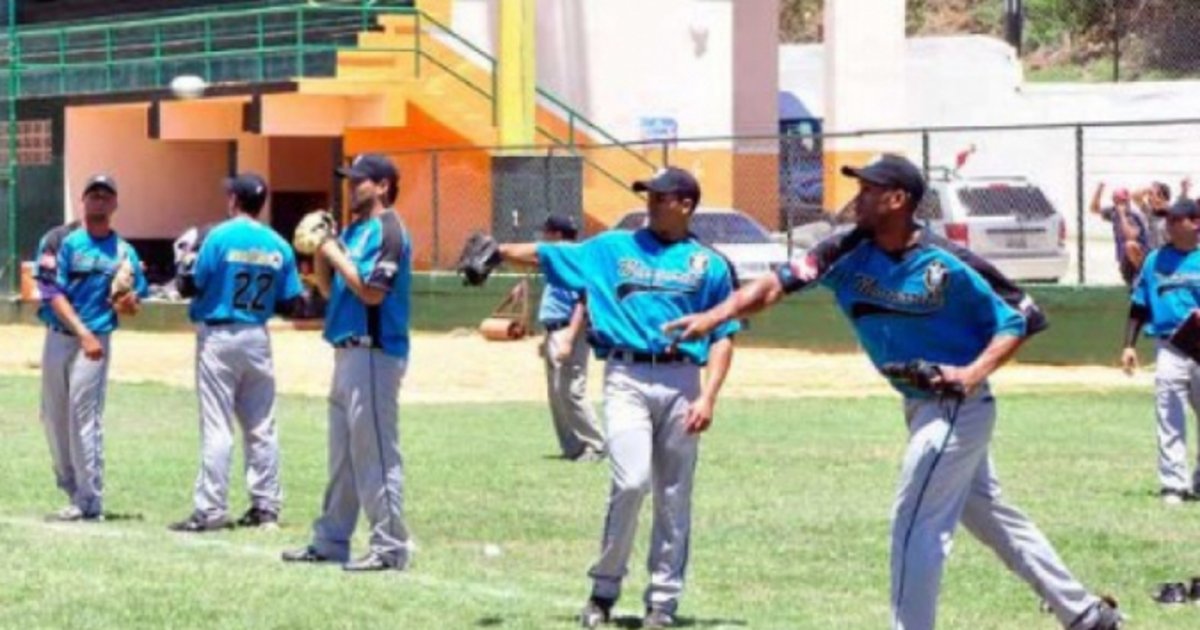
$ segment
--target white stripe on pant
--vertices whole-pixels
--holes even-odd
[[[994,551],[1002,561],[1044,599],[1065,628],[1087,628],[1092,622],[1093,607],[1098,601],[1072,575],[1039,529],[1019,510],[1003,501],[989,454],[989,444],[995,422],[995,401],[986,386],[963,402],[955,415],[952,403],[936,400],[909,400],[904,404],[910,435],[903,462],[893,512],[892,539],[892,579],[893,627],[898,630],[925,630],[934,628],[942,572],[958,520],[979,540]]]
[[[1157,340],[1155,382],[1158,454],[1158,473],[1161,488],[1179,491],[1189,491],[1200,488],[1200,460],[1193,472],[1194,477],[1189,478],[1186,435],[1188,406],[1200,417],[1200,370],[1200,366],[1165,340]],[[1200,448],[1196,456],[1200,459]]]
[[[547,392],[553,421],[562,454],[565,458],[573,459],[581,455],[588,449],[598,452],[604,451],[604,438],[599,432],[593,408],[587,398],[587,368],[589,347],[583,334],[576,335],[569,355],[561,362],[554,357],[563,336],[560,330],[546,334],[542,349],[544,355],[547,379]]]
[[[88,516],[100,515],[103,509],[103,478],[104,468],[102,419],[105,405],[107,374],[110,357],[109,334],[96,335],[104,350],[104,357],[93,362],[84,355],[78,338],[49,329],[46,335],[42,359],[42,383],[41,416],[50,450],[57,484],[67,495],[71,503]]]
[[[700,393],[700,367],[686,363],[659,365],[629,363],[610,360],[606,363],[604,395],[607,446],[612,469],[612,483],[599,560],[588,570],[593,582],[593,596],[615,600],[619,597],[634,539],[640,507],[644,498],[653,488],[654,504],[652,535],[648,558],[650,581],[644,599],[646,605],[674,614],[683,590],[689,549],[692,487],[700,437],[686,433],[685,422],[690,405]]]
[[[322,514],[314,523],[314,547],[324,556],[340,560],[347,560],[360,506],[370,521],[370,549],[396,566],[405,567],[410,559],[409,534],[403,515],[403,464],[399,447],[399,414],[398,397],[407,362],[376,349],[362,348],[345,348],[335,350],[335,368],[329,403],[328,484],[324,497]]]
[[[280,459],[275,417],[275,379],[269,333],[264,325],[201,326],[197,332],[196,381],[200,410],[201,464],[194,488],[195,511],[211,521],[227,516],[230,467],[233,451],[233,435],[235,419],[242,428],[246,484],[253,507],[279,514],[282,503],[282,492],[279,479]]]

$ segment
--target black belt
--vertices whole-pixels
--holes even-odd
[[[570,325],[570,321],[559,322],[549,323],[543,324],[544,328],[546,332],[554,332],[566,328]]]
[[[370,348],[381,347],[375,345],[371,336],[352,336],[332,344],[334,348],[342,349],[355,348]]]
[[[619,349],[614,349],[607,354],[607,359],[633,363],[654,364],[696,363],[691,358],[681,353],[659,354]]]
[[[61,326],[52,324],[48,325],[49,329],[60,334],[73,337],[77,335],[71,330]]]
[[[213,319],[209,320],[204,320],[203,325],[210,327],[235,325],[233,324],[239,323],[232,319]]]

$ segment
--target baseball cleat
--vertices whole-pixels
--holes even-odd
[[[1183,582],[1168,582],[1160,584],[1157,591],[1153,597],[1154,601],[1161,604],[1182,604],[1188,602],[1188,588]]]
[[[81,521],[94,522],[104,521],[104,517],[102,513],[89,514],[84,512],[77,506],[73,505],[69,505],[56,512],[46,515],[45,520],[52,522],[79,522]]]
[[[660,609],[650,609],[647,613],[642,622],[642,628],[655,629],[674,627],[674,620],[672,615]]]
[[[353,572],[365,572],[391,570],[403,570],[407,567],[401,563],[393,559],[387,558],[375,552],[370,552],[360,558],[344,563],[342,567],[344,571]]]
[[[586,628],[596,628],[601,625],[609,622],[612,607],[615,602],[609,599],[595,597],[591,597],[586,604],[579,615],[580,626]]]
[[[1096,619],[1088,630],[1120,630],[1124,624],[1124,618],[1118,610],[1118,604],[1115,598],[1106,595],[1102,597],[1100,602],[1095,605],[1096,615]]]
[[[172,531],[190,533],[198,533],[228,529],[233,526],[224,516],[213,519],[207,519],[202,515],[198,513],[194,513],[185,519],[171,524],[167,527]]]
[[[1200,603],[1200,576],[1192,577],[1190,581],[1190,587],[1188,591],[1188,598],[1193,602]]]
[[[237,526],[242,527],[278,528],[278,515],[274,512],[256,507],[252,507],[241,517],[236,522]]]
[[[326,562],[336,562],[335,558],[326,556],[318,552],[316,548],[310,545],[300,549],[285,551],[281,553],[281,560],[285,562],[319,563]]]
[[[1163,504],[1167,506],[1177,506],[1182,504],[1187,499],[1188,495],[1187,491],[1168,488],[1165,488],[1160,491],[1160,494]]]
[[[591,448],[587,448],[574,458],[573,461],[582,463],[597,462],[602,461],[607,455],[602,451],[598,451]]]

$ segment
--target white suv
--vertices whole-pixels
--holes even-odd
[[[948,174],[931,174],[927,193],[917,212],[917,218],[928,227],[949,240],[965,247],[992,263],[1006,276],[1013,280],[1056,282],[1067,272],[1069,257],[1066,246],[1066,227],[1062,216],[1038,186],[1021,177],[981,178],[961,178]]]
[[[775,241],[764,227],[751,217],[735,209],[727,208],[717,208],[700,206],[692,217],[690,230],[703,242],[714,248],[732,263],[739,282],[754,280],[769,273],[773,265],[786,262],[788,258],[788,251],[786,246]],[[634,230],[645,226],[647,219],[646,209],[629,211],[614,225],[614,229]]]

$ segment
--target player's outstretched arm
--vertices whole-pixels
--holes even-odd
[[[685,425],[689,433],[698,434],[708,429],[712,423],[717,398],[731,366],[733,353],[733,337],[725,337],[713,343],[710,348],[707,375],[700,396],[694,401],[689,409]]]
[[[687,340],[705,337],[722,324],[733,319],[740,319],[762,311],[780,301],[785,293],[782,283],[776,274],[769,274],[740,288],[718,305],[704,312],[679,318],[664,325],[663,332],[669,335],[677,331],[680,339]]]
[[[537,243],[511,243],[509,244],[499,244],[498,249],[501,256],[507,263],[533,267],[538,266]]]

